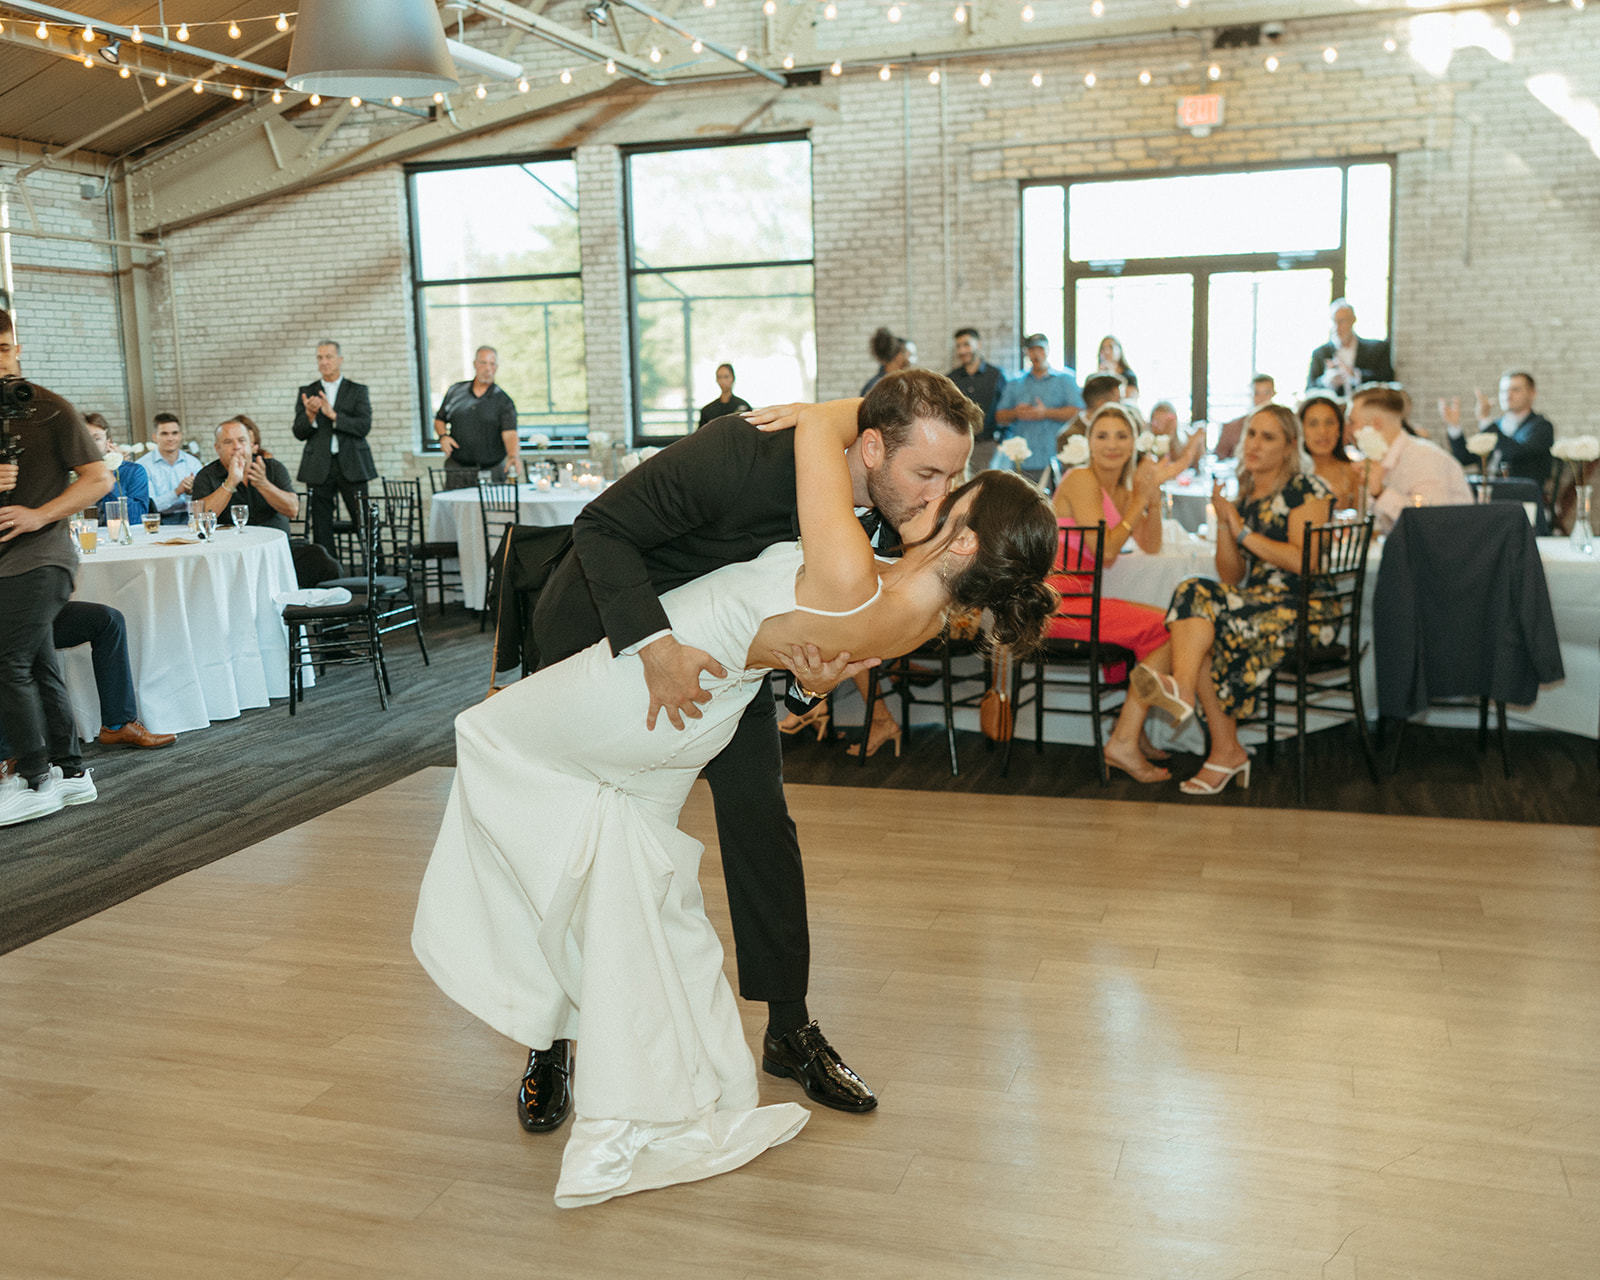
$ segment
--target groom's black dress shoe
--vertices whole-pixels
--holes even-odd
[[[775,1039],[769,1032],[764,1035],[762,1065],[767,1074],[792,1078],[799,1082],[805,1093],[814,1101],[835,1109],[860,1113],[875,1108],[878,1100],[870,1088],[842,1061],[823,1035],[816,1022],[811,1022]]]
[[[524,1129],[532,1133],[548,1132],[557,1128],[566,1120],[572,1109],[571,1075],[574,1053],[573,1041],[556,1039],[548,1050],[531,1050],[528,1066],[522,1078],[517,1100],[517,1115]]]

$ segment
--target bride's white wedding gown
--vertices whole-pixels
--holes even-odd
[[[677,829],[678,814],[699,771],[730,739],[746,704],[762,689],[768,671],[743,666],[762,620],[794,610],[799,545],[782,542],[750,562],[726,566],[661,597],[679,641],[710,652],[730,674],[706,684],[714,696],[679,732],[661,715],[653,732],[646,732],[647,689],[638,657],[613,657],[605,640],[510,687],[457,717],[458,768],[437,842],[423,881],[412,941],[417,958],[448,996],[518,1044],[542,1048],[556,1038],[575,1039],[574,1116],[556,1192],[557,1206],[570,1207],[726,1172],[796,1135],[810,1114],[796,1103],[759,1107],[756,1070],[696,877],[704,845]]]

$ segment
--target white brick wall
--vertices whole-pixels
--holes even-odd
[[[1528,363],[1540,378],[1540,405],[1563,431],[1596,430],[1584,400],[1590,334],[1600,327],[1600,306],[1585,267],[1600,257],[1600,139],[1581,135],[1600,100],[1600,15],[1540,5],[1509,31],[1497,15],[1424,15],[1417,24],[1457,23],[1456,49],[1439,75],[1411,56],[1413,20],[1358,17],[1326,25],[1294,24],[1280,47],[1276,76],[1261,68],[1266,49],[1219,52],[1220,81],[1206,80],[1207,51],[1195,40],[1121,49],[994,58],[992,87],[978,85],[979,62],[950,62],[936,87],[921,68],[883,82],[868,70],[780,96],[754,128],[808,128],[814,145],[819,394],[852,394],[872,370],[866,338],[881,323],[917,341],[924,365],[947,368],[952,329],[975,323],[997,361],[1018,361],[1018,180],[1380,154],[1396,154],[1395,361],[1429,427],[1435,397],[1491,387],[1503,365]],[[166,286],[176,277],[185,400],[197,431],[242,408],[259,419],[273,447],[293,463],[299,452],[287,433],[295,386],[314,375],[313,344],[326,335],[345,342],[349,375],[373,386],[375,453],[384,472],[408,470],[425,407],[417,396],[403,176],[397,165],[174,233],[175,269],[157,273],[153,384],[163,405],[177,399]],[[630,416],[619,144],[715,136],[752,116],[766,89],[684,89],[593,127],[594,107],[453,145],[451,158],[524,152],[577,137],[591,416],[613,430]],[[121,383],[107,375],[114,321],[109,285],[90,276],[18,274],[31,293],[29,365],[76,400],[115,403]],[[1227,124],[1200,140],[1173,127],[1175,98],[1214,87],[1227,97]],[[536,79],[555,75],[571,59],[533,40],[516,50]],[[75,177],[51,198],[65,220],[104,216],[77,198]],[[363,111],[357,133],[334,135],[335,149],[397,126],[393,118]],[[727,6],[705,17],[756,45]],[[72,250],[67,261],[105,271],[105,252]],[[1341,51],[1332,66],[1320,54],[1331,42]]]

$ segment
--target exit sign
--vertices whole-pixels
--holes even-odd
[[[1179,128],[1187,129],[1199,137],[1207,136],[1212,129],[1221,125],[1224,118],[1224,101],[1220,94],[1190,95],[1179,99],[1177,105],[1177,123]]]

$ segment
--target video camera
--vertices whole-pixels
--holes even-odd
[[[21,441],[10,433],[8,425],[12,420],[30,416],[35,393],[33,385],[20,377],[12,375],[0,378],[0,463],[17,463],[24,451]],[[0,491],[0,503],[9,498],[12,490]]]

